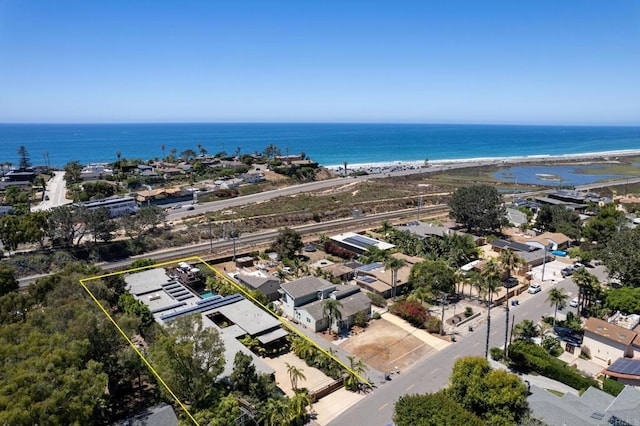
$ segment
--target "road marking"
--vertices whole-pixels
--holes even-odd
[[[407,391],[416,385],[414,384],[411,385],[406,388]]]
[[[476,347],[480,345],[480,343],[478,342],[476,343],[472,346]]]
[[[389,404],[387,403],[386,403],[380,407],[379,406],[379,410],[381,410],[387,406]]]
[[[440,368],[438,368],[434,369],[431,373],[432,374],[436,373],[439,369]]]
[[[492,336],[497,334],[499,332],[495,331],[492,333],[491,334]]]

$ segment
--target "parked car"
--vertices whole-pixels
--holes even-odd
[[[517,286],[519,283],[518,279],[514,277],[510,277],[502,283],[505,288],[511,288]]]
[[[178,204],[179,205],[175,205],[171,208],[174,209],[181,209],[182,207],[182,205]]]
[[[528,289],[528,292],[531,294],[535,294],[541,291],[541,287],[540,284],[531,284]]]
[[[192,205],[190,205],[187,207],[187,211],[188,210],[190,211],[195,209],[196,208]]]
[[[569,306],[573,308],[579,307],[578,306],[579,302],[578,297],[574,297],[569,303]]]
[[[571,276],[574,272],[574,268],[572,267],[566,267],[561,270],[561,275],[564,277]]]

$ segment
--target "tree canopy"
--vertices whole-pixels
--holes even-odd
[[[432,394],[418,395],[403,395],[395,404],[393,421],[396,426],[456,426],[463,425],[476,426],[481,426],[485,424],[480,418],[468,411],[444,392],[443,391]]]
[[[299,250],[303,248],[304,245],[301,237],[299,233],[291,228],[285,227],[279,231],[276,241],[273,243],[271,249],[277,253],[282,259],[290,259],[294,257]]]
[[[487,185],[476,185],[472,186],[458,188],[453,194],[449,201],[450,213],[450,217],[462,224],[471,232],[490,233],[499,230],[505,222],[505,210],[502,204],[502,197],[495,188]]]
[[[635,287],[640,287],[640,228],[624,228],[614,234],[609,240],[604,248],[598,250],[601,259],[609,271],[611,277],[616,278],[624,285]]]
[[[574,239],[579,239],[581,234],[582,226],[580,218],[576,212],[568,209],[564,206],[560,205],[548,206],[550,205],[543,205],[539,211],[534,226],[539,229],[545,231],[562,233]]]

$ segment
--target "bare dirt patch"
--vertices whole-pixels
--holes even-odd
[[[365,331],[351,337],[339,347],[351,353],[379,371],[386,372],[394,371],[396,367],[401,370],[406,369],[427,354],[432,348],[416,337],[406,331],[383,319],[372,321]]]

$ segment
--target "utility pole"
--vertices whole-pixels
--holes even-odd
[[[209,229],[210,247],[210,253],[214,252],[213,251],[213,241],[212,236],[213,238],[212,229],[212,222],[210,218],[209,220]]]
[[[441,324],[440,335],[443,336],[445,335],[444,326],[444,320],[445,302],[446,298],[448,295],[447,293],[443,293],[442,298],[442,305]]]
[[[232,229],[231,233],[233,248],[233,252],[232,261],[234,261],[235,263],[236,257],[236,239],[235,220],[235,212],[232,212]]]
[[[546,262],[547,255],[548,245],[545,244],[544,246],[544,250],[543,265],[541,281],[544,283],[544,278]]]

